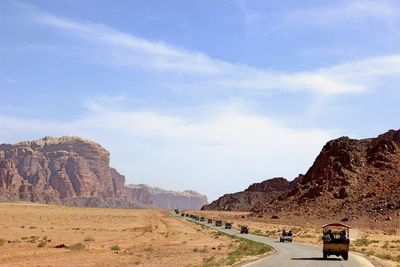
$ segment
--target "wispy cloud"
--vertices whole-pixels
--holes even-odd
[[[330,95],[362,92],[368,90],[369,86],[357,77],[362,69],[358,68],[358,64],[347,64],[311,71],[288,73],[270,71],[224,61],[212,58],[203,53],[192,52],[159,42],[154,42],[129,34],[120,32],[104,25],[83,22],[56,17],[48,14],[40,14],[36,16],[37,20],[46,25],[54,27],[78,38],[102,46],[105,64],[110,64],[138,68],[144,68],[160,72],[172,72],[185,74],[188,81],[185,86],[195,85],[199,88],[211,88],[215,90],[221,89],[240,90],[247,92],[302,91],[318,94],[326,94]],[[353,66],[355,75],[351,75],[346,71]],[[370,62],[378,61],[381,59],[374,59]],[[384,59],[387,63],[391,60]],[[89,50],[86,55],[90,54]]]
[[[400,7],[396,1],[366,0],[351,0],[345,1],[323,2],[316,4],[308,5],[304,3],[291,8],[289,6],[285,9],[271,16],[264,15],[269,9],[269,3],[264,1],[249,1],[243,0],[238,2],[238,6],[242,10],[247,27],[252,28],[252,31],[262,34],[262,32],[268,32],[292,27],[297,28],[306,26],[315,28],[338,27],[338,25],[345,25],[353,27],[357,24],[362,24],[371,20],[386,24],[390,24],[400,19],[399,11]]]
[[[4,78],[5,81],[9,83],[16,84],[20,84],[20,81],[18,81],[14,79]]]

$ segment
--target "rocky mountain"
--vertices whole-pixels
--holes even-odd
[[[85,206],[120,207],[165,207],[172,208],[184,206],[194,209],[207,202],[203,195],[203,202],[197,202],[201,199],[200,194],[181,193],[186,197],[176,197],[177,193],[165,192],[162,198],[153,197],[153,191],[143,188],[133,188],[125,186],[125,177],[109,166],[109,152],[96,143],[77,137],[64,137],[58,138],[46,137],[41,140],[21,142],[14,145],[0,144],[0,201],[11,201],[20,200],[37,202]]]
[[[236,211],[251,211],[255,207],[264,203],[269,202],[283,193],[288,191],[293,188],[301,181],[302,175],[299,175],[299,177],[293,181],[289,182],[285,178],[279,177],[266,180],[260,183],[255,183],[251,185],[244,191],[231,194],[226,194],[208,205],[203,206],[201,210],[213,210]]]
[[[145,184],[133,185],[126,185],[130,195],[135,199],[137,203],[153,203],[151,206],[166,209],[186,209],[197,210],[208,203],[206,196],[194,191],[188,190],[181,192],[171,191],[165,190],[155,187],[151,187]]]
[[[323,148],[313,164],[304,176],[299,179],[289,190],[255,205],[249,205],[245,210],[266,214],[294,214],[300,216],[309,216],[333,218],[340,218],[348,220],[362,216],[369,216],[379,220],[392,219],[392,215],[400,216],[400,131],[391,130],[375,138],[358,140],[342,137],[328,142]],[[222,209],[231,203],[224,203],[216,207]],[[243,202],[252,196],[245,195]],[[258,199],[257,192],[253,198]],[[260,188],[258,185],[253,187]]]

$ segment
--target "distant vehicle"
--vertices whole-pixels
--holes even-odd
[[[194,216],[194,220],[197,221],[201,220],[200,219],[200,217],[198,216]]]
[[[221,227],[222,225],[222,220],[216,220],[215,222],[215,226]]]
[[[348,255],[350,243],[349,234],[349,230],[351,228],[347,225],[339,223],[333,223],[322,226],[323,230],[323,238],[322,236],[323,244],[323,259],[327,259],[328,256],[333,255],[338,256],[336,257],[342,256],[344,260],[348,260]]]
[[[284,229],[280,236],[280,242],[292,242],[293,240],[293,234],[291,230],[287,231],[285,230]]]
[[[174,210],[176,214],[179,214],[179,209],[176,209]]]
[[[208,224],[212,224],[212,219],[208,219]]]
[[[241,226],[240,233],[243,234],[248,234],[249,230],[248,226]]]
[[[225,229],[232,229],[232,223],[227,223],[229,222],[225,223]]]
[[[184,217],[186,215],[183,213],[181,213],[181,216]]]
[[[189,216],[188,212],[185,216],[185,217],[189,217]]]
[[[203,218],[202,216],[200,219],[201,222],[204,222],[205,220],[204,216]]]

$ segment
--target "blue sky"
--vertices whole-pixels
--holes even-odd
[[[127,177],[127,183],[142,183],[174,190],[193,189],[206,194],[212,200],[225,193],[242,190],[250,184],[275,176],[283,176],[291,180],[299,173],[305,173],[326,141],[344,135],[359,138],[375,136],[390,129],[398,129],[400,93],[400,4],[396,1],[244,1],[81,1],[75,0],[53,1],[48,0],[22,1],[2,0],[0,4],[0,143],[13,143],[47,136],[77,135],[98,142],[111,152],[111,164]]]

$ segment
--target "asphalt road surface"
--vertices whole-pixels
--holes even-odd
[[[213,229],[232,235],[262,243],[263,243],[272,247],[276,250],[275,254],[263,258],[254,262],[246,264],[243,266],[260,267],[292,267],[290,266],[299,267],[350,267],[374,267],[371,263],[363,257],[353,253],[349,253],[349,257],[348,261],[343,260],[343,258],[334,256],[330,256],[325,261],[322,257],[322,247],[320,246],[311,245],[300,243],[293,241],[293,243],[282,243],[277,239],[260,236],[252,234],[240,234],[239,230],[233,229],[224,229],[224,227],[216,227],[215,224],[209,224],[206,222],[202,222],[196,221],[196,222],[207,226]],[[186,217],[184,218],[191,221],[195,221]]]

